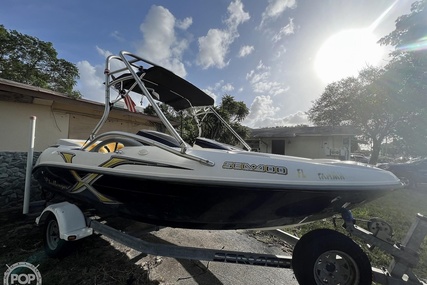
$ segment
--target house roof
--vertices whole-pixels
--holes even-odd
[[[104,111],[105,104],[85,99],[77,99],[71,98],[63,94],[50,90],[30,85],[20,83],[0,78],[0,101],[6,101],[22,103],[30,103],[51,106],[52,109],[62,111],[93,116],[101,118]],[[110,112],[110,117],[120,119],[138,121],[148,121],[157,123],[162,121],[157,117],[139,113],[134,113],[122,108],[113,108]]]
[[[302,136],[331,136],[333,135],[348,136],[358,135],[352,126],[340,126],[336,127],[330,126],[316,126],[312,127],[306,126],[300,126],[296,127],[280,127],[270,128],[252,129],[250,138],[288,138]]]

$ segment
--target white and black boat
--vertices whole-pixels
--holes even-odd
[[[240,149],[201,137],[192,145],[186,144],[155,102],[162,102],[178,110],[192,108],[195,114],[211,112],[218,116],[213,107],[214,100],[200,89],[164,68],[127,52],[122,52],[117,56],[107,57],[105,75],[105,113],[87,141],[60,139],[59,144],[48,148],[40,156],[33,170],[33,175],[45,190],[60,194],[68,200],[77,201],[105,214],[116,215],[155,225],[199,229],[229,229],[274,228],[308,222],[332,216],[343,208],[352,209],[401,187],[401,181],[390,172],[359,163],[334,160],[318,160],[263,153],[251,152],[249,146],[239,137],[240,142],[247,150]],[[116,101],[127,97],[131,91],[146,97],[163,123],[168,134],[150,130],[142,130],[136,134],[117,131],[98,134],[108,116],[111,107]],[[113,88],[119,92],[119,98],[111,101],[110,92]],[[123,67],[111,70],[119,62]],[[149,67],[141,69],[141,64]]]

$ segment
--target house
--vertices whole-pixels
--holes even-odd
[[[349,147],[356,134],[352,127],[342,127],[320,126],[313,127],[305,126],[299,126],[297,127],[278,127],[270,128],[252,129],[250,139],[247,140],[251,148],[261,152],[311,158],[349,159]]]
[[[80,139],[87,139],[102,116],[105,104],[83,99],[74,99],[59,93],[49,90],[3,79],[0,79],[0,129],[2,134],[0,141],[0,152],[25,152],[29,150],[30,130],[30,117],[36,116],[35,142],[34,151],[41,151],[54,144],[61,138]],[[114,130],[136,133],[139,129],[149,129],[158,130],[160,118],[139,113],[133,113],[123,108],[115,108],[111,110],[109,118],[99,133]]]
[[[54,144],[61,138],[80,139],[87,139],[102,116],[105,104],[83,99],[74,99],[59,93],[49,90],[3,79],[0,79],[0,129],[2,133],[0,141],[0,152],[25,152],[29,149],[30,125],[30,117],[36,116],[35,144],[34,151],[41,151]],[[344,159],[349,157],[348,146],[355,134],[351,127],[290,127],[253,129],[252,134],[248,142],[253,149],[261,152],[290,155],[311,158],[337,158]],[[123,108],[114,106],[107,121],[98,133],[114,130],[118,130],[135,133],[141,129],[161,130],[161,123],[158,117],[137,113],[133,113]]]

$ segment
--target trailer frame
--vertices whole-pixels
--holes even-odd
[[[182,246],[149,242],[109,226],[98,217],[91,215],[85,215],[79,207],[69,202],[62,202],[47,206],[36,219],[36,225],[43,225],[52,214],[57,221],[59,232],[58,238],[67,242],[78,240],[96,233],[101,234],[113,240],[140,252],[148,254],[183,259],[187,259],[245,265],[293,269],[292,256],[225,250]],[[422,242],[427,235],[427,217],[417,213],[416,218],[401,244],[392,243],[390,240],[384,239],[381,235],[375,234],[356,225],[355,220],[349,210],[342,209],[341,215],[344,221],[343,226],[350,236],[354,236],[361,239],[371,247],[377,247],[394,257],[388,268],[381,269],[372,267],[372,281],[382,284],[397,285],[401,284],[414,285],[427,285],[416,277],[412,270],[419,262],[419,250]],[[269,230],[268,232],[294,246],[299,242],[298,238],[282,230]]]

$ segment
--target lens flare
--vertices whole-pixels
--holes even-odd
[[[397,50],[407,52],[418,51],[423,50],[427,50],[427,36],[426,36],[419,39],[413,43],[408,44],[397,47]]]

